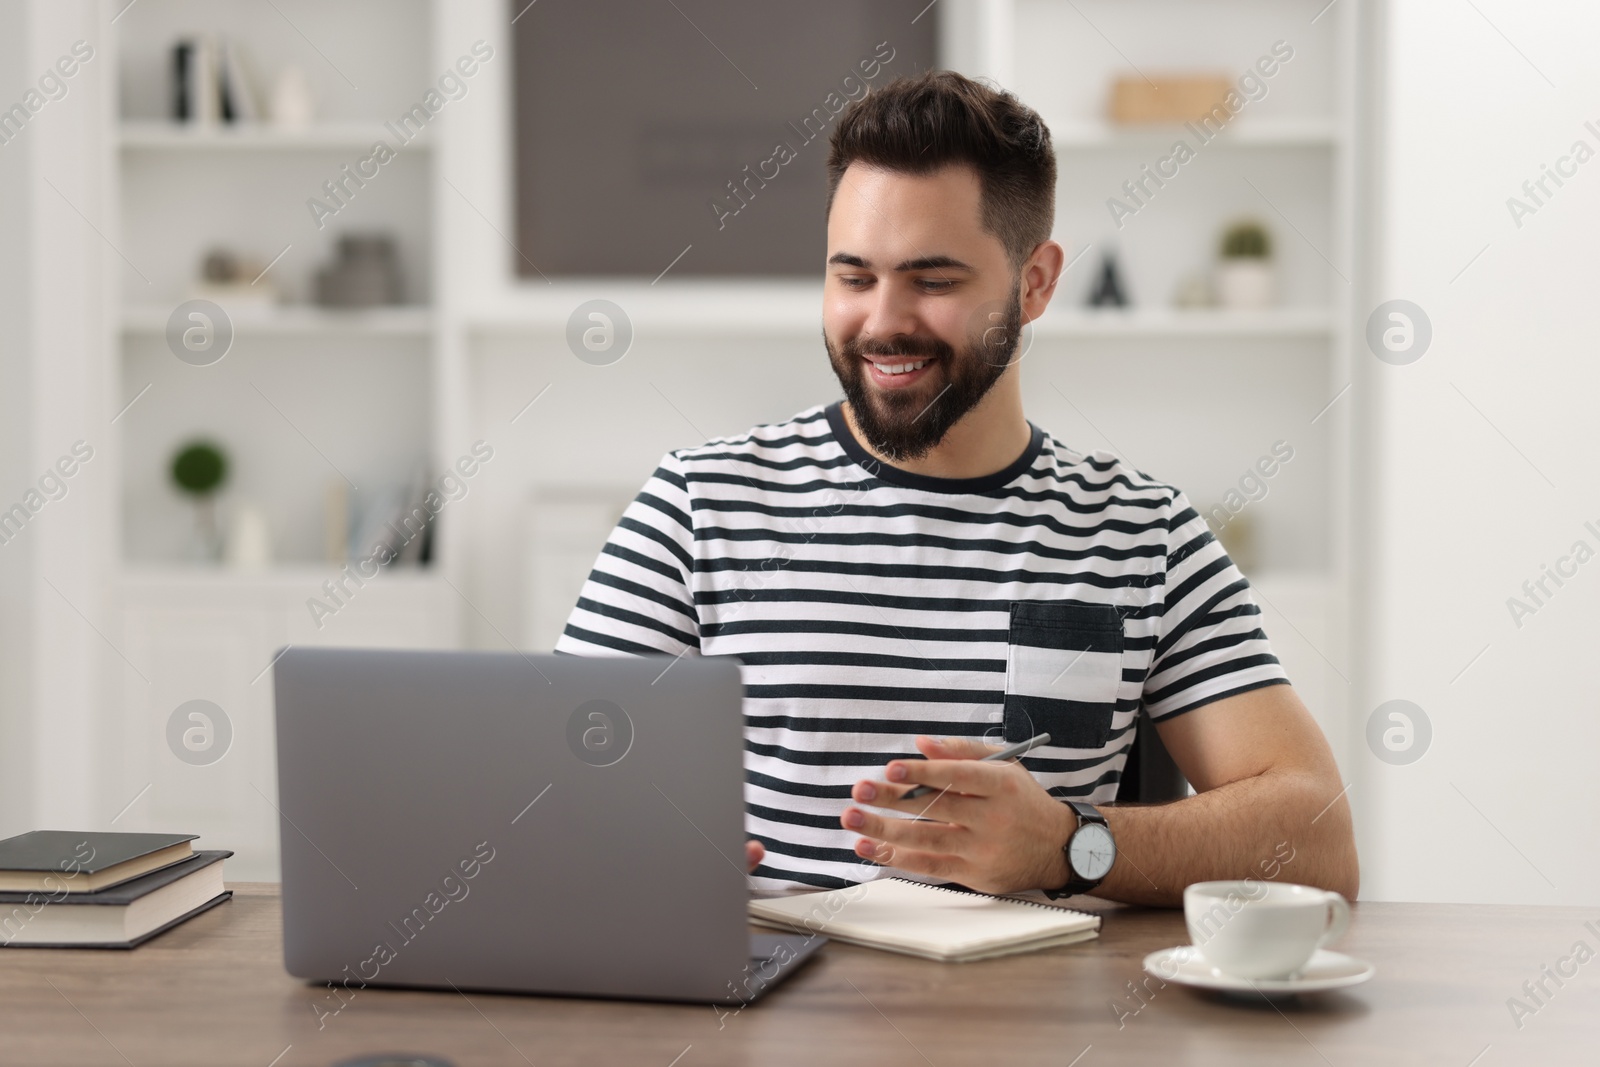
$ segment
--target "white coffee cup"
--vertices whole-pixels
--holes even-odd
[[[1223,974],[1244,979],[1278,979],[1291,977],[1304,967],[1315,951],[1345,934],[1350,920],[1350,906],[1340,894],[1307,886],[1249,880],[1196,882],[1184,890],[1185,916],[1190,938],[1208,964]]]

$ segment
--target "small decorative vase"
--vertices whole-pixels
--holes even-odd
[[[195,519],[187,554],[190,561],[203,564],[215,564],[221,560],[223,545],[217,522],[214,496],[209,495],[194,497]]]
[[[1257,257],[1235,257],[1221,260],[1217,265],[1214,279],[1215,293],[1220,306],[1236,310],[1259,310],[1270,306],[1274,299],[1274,274],[1270,260]]]
[[[401,280],[398,260],[393,239],[385,234],[347,234],[340,237],[336,260],[317,273],[317,303],[329,307],[356,308],[400,303],[401,299]]]
[[[225,561],[232,568],[244,570],[264,570],[271,562],[271,539],[270,528],[265,512],[258,506],[249,502],[243,502],[235,509],[227,539]]]
[[[272,87],[268,107],[271,124],[278,129],[296,131],[305,129],[313,123],[315,109],[315,96],[309,78],[300,67],[290,66],[281,71]]]

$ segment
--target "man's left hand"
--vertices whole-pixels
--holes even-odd
[[[981,758],[1001,748],[970,739],[937,739],[919,736],[914,741],[927,760],[893,760],[886,766],[887,781],[860,780],[853,786],[852,797],[858,804],[904,812],[918,819],[889,818],[852,805],[841,814],[841,825],[863,835],[854,848],[858,856],[908,871],[951,881],[981,892],[1004,893],[1063,886],[1070,878],[1062,848],[1077,822],[1070,808],[1047,793],[1018,761],[980,762]],[[908,801],[901,797],[919,783],[934,791]]]

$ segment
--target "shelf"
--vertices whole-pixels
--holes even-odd
[[[118,575],[124,591],[171,592],[251,592],[270,593],[319,589],[322,582],[338,576],[342,567],[329,563],[276,563],[258,571],[221,566],[147,563],[142,564],[124,563]],[[366,580],[389,586],[443,585],[441,570],[436,566],[399,565],[381,569],[376,577]]]
[[[509,334],[563,331],[572,308],[596,296],[612,300],[627,311],[637,336],[698,334],[710,336],[777,335],[814,335],[822,328],[822,280],[724,283],[701,280],[653,287],[630,279],[597,279],[533,286],[512,301],[467,312],[465,324],[479,334]],[[1333,319],[1328,309],[1305,307],[1283,307],[1250,312],[1216,308],[1182,309],[1164,307],[1113,309],[1066,308],[1059,299],[1034,325],[1036,337],[1315,337],[1332,335]]]
[[[237,337],[262,336],[299,337],[325,335],[359,335],[381,337],[407,336],[425,338],[434,330],[435,318],[432,307],[411,305],[344,310],[323,308],[305,305],[270,305],[233,309],[223,300],[218,302],[228,312]],[[143,305],[126,308],[121,328],[126,335],[164,334],[172,308],[159,305]]]
[[[406,142],[381,121],[325,123],[294,130],[279,129],[265,124],[217,124],[205,127],[160,120],[128,120],[121,124],[117,138],[122,150],[163,151],[167,150],[236,151],[278,150],[307,151],[334,150],[368,152],[376,141],[382,140],[398,153],[408,148],[428,148],[431,140],[425,128]]]
[[[1100,120],[1062,120],[1054,123],[1047,119],[1053,146],[1058,149],[1169,147],[1174,139],[1183,138],[1194,148],[1200,148],[1197,135],[1185,124],[1120,125]],[[1203,146],[1266,147],[1328,147],[1340,143],[1339,127],[1332,119],[1312,118],[1290,119],[1246,119],[1224,128]]]
[[[1190,337],[1315,337],[1332,335],[1332,314],[1321,308],[1280,308],[1252,311],[1220,309],[1132,308],[1121,309],[1051,308],[1034,325],[1035,337],[1054,338],[1060,337],[1137,338],[1165,336]]]
[[[466,310],[465,325],[479,334],[560,333],[566,329],[568,317],[581,303],[594,298],[610,299],[626,312],[637,336],[696,335],[726,336],[819,334],[823,310],[823,279],[819,276],[807,279],[756,281],[729,279],[666,280],[657,286],[634,278],[565,278],[551,285],[528,283],[511,299]]]

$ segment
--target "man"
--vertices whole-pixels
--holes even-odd
[[[830,139],[824,342],[846,398],[734,437],[668,453],[610,536],[556,649],[577,654],[732,655],[744,664],[748,856],[756,889],[836,887],[890,874],[990,891],[1090,892],[1121,901],[1178,906],[1184,885],[1206,879],[1278,876],[1355,896],[1359,878],[1349,810],[1329,747],[1270,651],[1249,586],[1182,493],[1103,453],[1080,454],[1025,419],[1017,345],[1021,325],[1044,312],[1064,267],[1063,247],[1052,240],[1056,168],[1047,130],[1031,108],[949,71],[888,84],[849,106]],[[1141,704],[1197,795],[1165,805],[1112,804]],[[1016,762],[977,762],[998,745],[1043,733],[1052,740]]]

